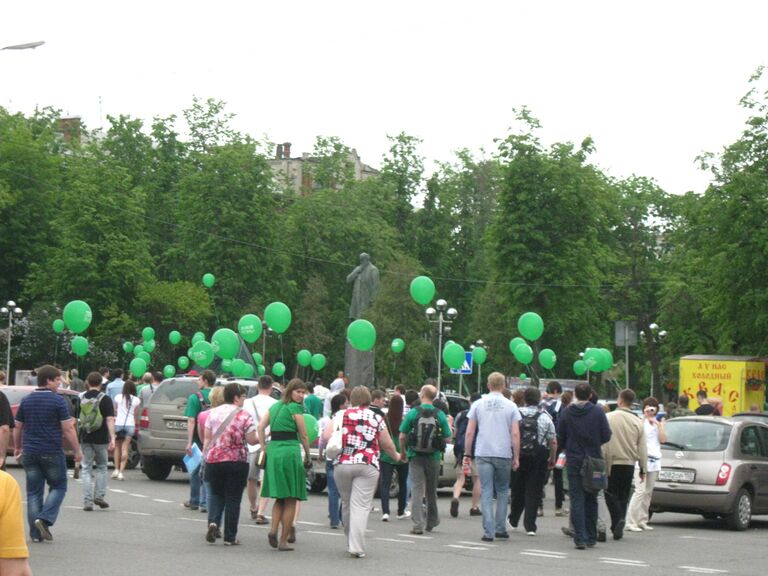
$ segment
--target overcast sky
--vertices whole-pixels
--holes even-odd
[[[768,21],[768,1],[497,1],[293,1],[211,2],[165,0],[124,2],[32,1],[4,2],[0,19],[0,46],[43,39],[47,44],[32,51],[0,51],[0,106],[29,114],[37,106],[51,106],[81,117],[91,129],[102,125],[107,115],[127,114],[144,119],[181,113],[194,96],[224,100],[240,131],[279,142],[292,141],[294,157],[312,149],[316,134],[338,136],[368,163],[377,167],[388,146],[386,135],[403,131],[424,139],[421,151],[430,160],[449,160],[457,148],[494,150],[493,138],[506,136],[514,107],[527,105],[545,126],[541,135],[545,144],[593,136],[598,151],[592,159],[613,176],[653,176],[668,192],[703,191],[710,178],[696,168],[695,157],[703,151],[717,151],[739,137],[745,117],[737,102],[748,89],[748,78],[758,65],[767,63],[765,26]]]

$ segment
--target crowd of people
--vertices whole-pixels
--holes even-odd
[[[550,382],[544,396],[534,387],[510,391],[501,372],[488,375],[486,395],[473,394],[470,407],[452,417],[447,404],[431,380],[417,391],[398,386],[391,395],[361,386],[350,387],[342,372],[326,389],[321,383],[290,379],[278,401],[272,395],[275,384],[269,375],[259,378],[257,394],[248,399],[247,388],[234,381],[218,387],[216,373],[205,369],[198,377],[199,390],[189,396],[184,414],[188,420],[187,454],[200,450],[199,466],[190,469],[190,495],[184,506],[207,513],[206,542],[236,546],[242,497],[246,493],[253,522],[267,525],[268,507],[272,504],[268,544],[279,551],[293,551],[301,502],[307,499],[306,470],[312,467],[305,412],[319,420],[318,457],[326,468],[329,528],[344,528],[348,553],[356,559],[366,556],[365,530],[378,492],[382,521],[410,519],[412,535],[431,532],[441,523],[437,502],[438,478],[447,442],[452,441],[457,470],[449,516],[458,517],[461,492],[469,479],[473,483],[469,516],[482,516],[482,541],[506,540],[521,525],[528,536],[536,536],[546,482],[554,483],[555,515],[569,519],[562,532],[573,538],[576,549],[591,548],[610,531],[616,541],[627,531],[649,531],[649,506],[666,436],[658,400],[650,396],[642,401],[642,419],[633,410],[636,394],[628,388],[620,392],[617,409],[607,414],[587,382],[565,392],[557,382]],[[64,442],[73,449],[75,462],[82,467],[83,511],[107,508],[108,452],[114,450],[115,468],[112,479],[123,480],[130,440],[135,436],[140,407],[148,401],[163,378],[160,373],[147,373],[138,385],[119,370],[91,372],[82,383],[80,419],[75,421],[65,400],[55,392],[63,383],[61,370],[47,365],[36,370],[37,390],[23,399],[13,420],[0,391],[0,468],[12,427],[14,455],[22,461],[26,478],[27,518],[31,542],[49,541],[68,487]],[[8,558],[20,560],[7,574],[29,574],[26,543],[16,535],[0,548],[0,569]],[[12,477],[0,472],[3,496],[15,533],[21,528],[19,492]],[[696,414],[719,415],[722,407],[702,393]],[[670,418],[693,414],[684,395],[667,411]],[[603,465],[607,481],[604,491],[587,479],[593,467]],[[398,482],[396,511],[390,508],[389,487],[395,474]],[[604,499],[608,514],[601,517],[598,502]]]

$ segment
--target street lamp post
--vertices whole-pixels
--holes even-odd
[[[438,367],[437,378],[437,390],[441,391],[441,376],[442,368],[441,359],[443,335],[449,335],[451,330],[451,324],[459,314],[455,308],[448,308],[447,300],[441,299],[436,301],[435,308],[430,307],[426,309],[426,315],[429,322],[437,324],[438,330],[438,340],[437,363]]]
[[[14,316],[19,317],[23,312],[21,308],[17,306],[15,302],[10,299],[0,310],[0,314],[8,316],[7,348],[6,371],[6,377],[10,383],[10,376],[11,378],[10,369],[11,346],[12,336],[13,320]]]
[[[657,368],[659,364],[658,351],[659,347],[668,334],[667,330],[661,330],[658,324],[654,322],[648,326],[648,332],[642,331],[639,334],[641,338],[645,338],[649,348],[649,353],[651,364],[651,379],[650,396],[654,397],[654,392]]]

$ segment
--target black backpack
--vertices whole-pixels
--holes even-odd
[[[456,458],[462,457],[465,453],[465,438],[469,420],[468,417],[468,410],[463,410],[454,418],[455,437],[453,450]]]
[[[445,441],[442,435],[440,424],[438,417],[438,409],[433,407],[427,408],[418,406],[412,409],[418,412],[417,418],[409,434],[408,443],[408,447],[421,454],[429,454],[437,452],[443,452],[445,448]]]
[[[541,445],[538,438],[538,420],[542,413],[538,411],[533,415],[523,415],[520,425],[520,456],[534,456],[540,453]]]

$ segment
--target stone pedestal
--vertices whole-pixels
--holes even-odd
[[[345,367],[344,371],[349,380],[349,384],[350,388],[360,385],[366,386],[370,388],[374,388],[374,351],[363,352],[354,349],[347,340],[345,347]]]

